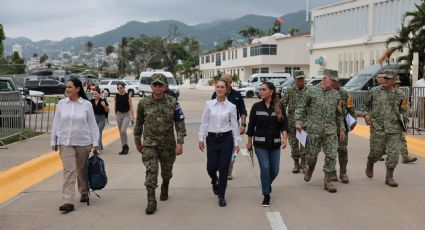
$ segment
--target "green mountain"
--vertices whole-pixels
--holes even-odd
[[[145,22],[131,21],[115,29],[91,37],[87,36],[72,38],[66,38],[60,41],[53,41],[45,40],[37,42],[33,42],[29,39],[21,37],[17,38],[7,38],[4,43],[5,47],[5,54],[10,55],[12,51],[12,46],[17,43],[23,45],[23,52],[25,57],[32,57],[33,53],[41,54],[46,53],[50,56],[56,56],[59,52],[64,51],[78,52],[83,49],[85,44],[90,41],[97,47],[103,47],[120,42],[121,38],[125,36],[137,37],[141,34],[161,36],[167,36],[170,25],[174,24],[178,27],[178,31],[189,37],[195,38],[200,42],[202,49],[207,50],[211,48],[215,45],[223,42],[228,39],[240,39],[239,31],[249,26],[253,26],[265,30],[269,30],[273,25],[275,17],[255,15],[248,15],[235,19],[218,20],[213,22],[200,24],[191,26],[181,22],[173,20],[168,20]],[[310,26],[305,20],[305,11],[300,11],[282,16],[285,21],[281,32],[287,33],[288,28],[295,27],[299,29],[300,33],[308,33],[310,30]]]

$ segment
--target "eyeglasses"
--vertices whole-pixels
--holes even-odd
[[[152,86],[153,87],[158,88],[164,86],[163,84],[159,83],[155,83],[151,84]]]
[[[223,86],[217,86],[214,88],[219,89],[225,89],[227,87]]]

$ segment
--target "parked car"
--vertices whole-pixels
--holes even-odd
[[[253,87],[258,86],[262,83],[268,81],[272,79],[280,79],[286,81],[293,78],[292,77],[291,74],[287,73],[257,73],[259,74],[254,74],[250,76],[248,82],[249,86]]]
[[[156,73],[160,73],[166,76],[168,85],[170,90],[174,92],[177,98],[179,97],[179,91],[176,80],[171,72],[161,71],[145,71],[140,73],[139,84],[140,92],[138,93],[142,96],[146,95],[150,95],[152,93],[151,86],[151,76]]]
[[[12,77],[0,77],[0,92],[22,91],[21,92],[22,96],[22,100],[26,101],[25,102],[24,107],[24,113],[28,113],[43,109],[44,105],[44,93],[39,91],[31,90],[29,90],[25,88],[21,90],[18,89]]]
[[[322,79],[320,78],[312,78],[310,79],[306,79],[306,85],[311,86],[313,86],[321,83],[322,81]]]
[[[125,84],[125,86],[126,92],[130,95],[128,96],[134,97],[134,95],[139,94],[139,89],[138,85],[137,85],[132,82],[128,80],[101,80],[99,84],[99,88],[103,91],[106,96],[110,96],[112,94],[118,94],[117,84],[120,83],[120,82]]]
[[[292,86],[293,82],[294,84],[294,79],[292,78],[290,79],[289,79],[281,85],[282,89],[281,87],[281,97],[283,97],[289,87]]]
[[[255,87],[248,86],[246,87],[245,87],[237,89],[237,90],[243,97],[250,98],[254,97],[255,93]]]
[[[66,86],[64,83],[57,80],[44,79],[41,79],[37,80],[27,80],[24,84],[24,88],[26,88],[30,90],[34,90],[43,92],[45,94],[65,94]]]
[[[340,87],[343,87],[350,79],[351,78],[339,78]]]
[[[266,82],[268,82],[273,83],[276,88],[276,92],[279,97],[281,97],[282,88],[282,84],[287,81],[287,79],[277,78],[273,79],[271,79]],[[256,87],[255,89],[255,93],[258,98],[260,98],[259,93],[260,87]]]
[[[376,76],[380,73],[384,73],[383,72],[388,69],[396,70],[400,77],[401,82],[401,86],[411,86],[409,70],[403,67],[406,66],[395,64],[390,65],[383,65],[385,66],[378,65],[374,65],[368,66],[362,70],[355,76],[348,81],[343,87],[348,91],[368,90],[378,85],[376,80]]]

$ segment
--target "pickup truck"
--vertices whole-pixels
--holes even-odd
[[[25,101],[24,108],[25,113],[29,113],[35,111],[43,109],[44,105],[44,93],[42,92],[32,90],[24,89],[20,90],[17,88],[13,78],[11,77],[0,77],[0,92],[21,91],[22,93],[22,100]]]

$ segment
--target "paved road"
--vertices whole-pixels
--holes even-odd
[[[375,178],[369,180],[364,173],[366,158],[369,148],[367,138],[351,135],[349,149],[350,158],[348,174],[352,182],[347,185],[337,184],[338,190],[337,194],[331,194],[322,189],[323,172],[319,169],[323,166],[323,158],[321,154],[315,174],[309,183],[304,182],[301,174],[295,175],[291,173],[292,162],[288,148],[282,151],[280,174],[273,185],[272,205],[269,209],[260,206],[262,198],[259,180],[259,169],[257,163],[253,169],[248,156],[239,156],[235,165],[234,180],[230,181],[226,196],[229,205],[225,208],[218,207],[217,199],[212,193],[206,169],[206,156],[197,150],[197,134],[204,101],[209,97],[211,92],[188,90],[182,93],[181,103],[187,117],[188,136],[184,148],[184,154],[177,159],[170,191],[170,199],[164,203],[159,201],[158,212],[152,216],[145,215],[146,193],[143,185],[144,179],[144,167],[141,163],[141,157],[134,149],[132,140],[130,154],[126,156],[116,155],[120,147],[119,141],[115,141],[107,147],[103,157],[106,162],[109,184],[105,189],[99,192],[101,199],[93,196],[91,207],[77,202],[76,211],[65,215],[56,211],[62,202],[60,194],[62,179],[60,172],[29,189],[13,200],[0,206],[0,230],[19,229],[165,229],[278,229],[284,225],[290,230],[301,229],[354,229],[424,229],[425,223],[424,213],[425,201],[424,197],[425,185],[423,177],[425,173],[424,159],[420,158],[417,163],[409,165],[400,164],[396,170],[396,179],[399,183],[399,188],[390,188],[384,184],[384,163],[378,163],[375,168]],[[258,99],[249,99],[247,103],[248,107]]]

